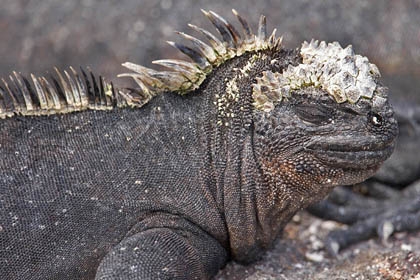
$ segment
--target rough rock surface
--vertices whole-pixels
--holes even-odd
[[[320,220],[302,212],[294,217],[294,221],[287,226],[283,238],[278,241],[274,249],[267,253],[261,261],[245,267],[235,263],[228,264],[225,269],[218,274],[217,280],[228,280],[245,279],[249,280],[264,279],[268,280],[277,279],[297,280],[306,279],[357,279],[361,280],[376,279],[420,279],[420,233],[404,234],[396,234],[387,244],[383,244],[377,240],[370,240],[351,247],[341,252],[337,259],[329,257],[323,249],[323,240],[328,232],[343,226],[334,222]]]

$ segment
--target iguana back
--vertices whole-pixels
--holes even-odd
[[[204,118],[197,109],[203,101],[202,95],[187,99],[175,94],[168,93],[157,97],[141,109],[116,108],[111,111],[85,111],[71,114],[33,117],[19,117],[3,120],[0,128],[1,158],[0,165],[2,169],[0,196],[1,229],[0,240],[2,251],[0,274],[8,279],[84,279],[89,275],[93,278],[100,261],[108,251],[126,236],[150,226],[141,226],[137,224],[147,218],[151,224],[152,215],[178,215],[203,226],[206,231],[221,237],[226,235],[226,229],[213,192],[208,189],[211,166],[206,152],[208,143],[206,138]]]

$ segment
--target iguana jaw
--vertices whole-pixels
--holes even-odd
[[[388,142],[379,142],[374,139],[367,141],[365,137],[360,137],[354,136],[351,142],[346,139],[342,139],[345,137],[340,136],[338,137],[332,137],[328,139],[321,139],[318,141],[314,141],[306,147],[306,150],[311,153],[322,162],[327,165],[335,167],[357,169],[376,168],[382,164],[393,152],[395,144],[395,138],[390,138]],[[360,141],[356,141],[359,137]]]

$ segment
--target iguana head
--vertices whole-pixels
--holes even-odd
[[[272,69],[265,70],[255,77],[252,93],[255,110],[255,142],[257,153],[267,179],[279,188],[284,188],[280,193],[296,194],[306,198],[305,204],[320,199],[334,186],[358,183],[373,175],[379,167],[392,153],[398,131],[392,108],[388,101],[388,89],[379,82],[380,74],[376,66],[370,63],[366,57],[354,54],[351,45],[344,49],[336,42],[328,44],[324,42],[312,41],[308,43],[304,42],[298,51],[298,60],[278,70],[277,61],[273,62]]]
[[[388,101],[388,90],[379,82],[380,74],[378,68],[365,57],[354,54],[352,47],[342,48],[337,42],[329,43],[315,41],[305,42],[297,50],[287,50],[281,45],[282,38],[276,38],[275,31],[267,37],[265,17],[261,15],[257,34],[253,34],[247,22],[233,10],[242,28],[242,35],[228,22],[213,12],[203,11],[222,36],[222,41],[207,31],[193,25],[189,25],[208,39],[210,45],[183,33],[178,33],[192,43],[192,47],[170,42],[174,46],[191,58],[193,62],[177,60],[160,60],[153,62],[170,68],[174,71],[157,71],[130,63],[122,64],[136,73],[121,74],[134,78],[144,93],[151,96],[164,91],[176,91],[182,94],[189,92],[206,92],[216,111],[215,124],[225,130],[238,125],[252,131],[256,158],[266,179],[277,194],[306,196],[308,203],[324,196],[333,186],[360,182],[371,176],[393,151],[397,130],[397,123],[393,116],[393,111]]]

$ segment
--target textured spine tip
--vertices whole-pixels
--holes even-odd
[[[198,52],[193,49],[181,44],[171,41],[167,41],[167,43],[180,51],[191,58],[201,69],[206,71],[207,69],[211,67],[211,66],[205,57]]]
[[[72,93],[69,88],[67,83],[63,77],[61,73],[58,69],[57,67],[54,67],[55,70],[57,75],[59,78],[61,85],[62,85],[66,100],[67,104],[71,106],[75,105],[74,104],[73,96]]]
[[[30,74],[31,77],[37,94],[41,109],[41,110],[45,110],[48,109],[46,97],[44,92],[37,78],[34,74]]]
[[[215,13],[211,11],[210,12],[205,14],[212,23],[216,28],[219,33],[222,37],[223,38],[223,42],[226,43],[227,47],[232,49],[236,47],[236,41],[234,37],[228,27],[228,23]]]
[[[16,82],[17,80],[17,84],[15,84],[15,87],[20,90],[24,98],[25,104],[28,111],[33,111],[34,109],[33,105],[31,104],[33,103],[32,98],[24,83],[23,78],[21,75],[14,71],[13,70],[13,74],[15,77]]]
[[[236,16],[238,20],[241,24],[242,28],[245,38],[245,40],[249,40],[252,36],[253,35],[252,32],[251,27],[250,29],[249,25],[245,19],[241,17],[235,9],[232,9],[233,14]]]
[[[182,32],[179,32],[175,31],[175,33],[192,42],[200,51],[210,63],[213,63],[217,58],[214,51],[211,47],[200,40],[196,38]]]
[[[263,44],[265,42],[266,38],[266,17],[263,15],[261,15],[259,22],[258,33],[257,37],[260,44]]]
[[[212,34],[206,30],[203,29],[192,24],[188,24],[188,26],[197,32],[200,33],[206,37],[206,38],[210,43],[213,48],[214,51],[218,57],[218,61],[220,61],[224,58],[223,57],[227,52],[226,48],[220,40]]]
[[[240,36],[232,24],[231,24],[226,20],[213,11],[209,11],[215,20],[227,34],[227,39],[229,44],[232,44],[235,49],[240,43]]]

